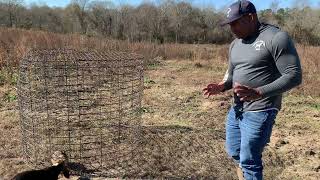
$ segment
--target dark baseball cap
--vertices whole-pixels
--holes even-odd
[[[254,5],[250,1],[244,0],[240,0],[230,5],[226,12],[226,18],[219,24],[222,26],[223,26],[232,22],[238,19],[247,14],[252,13],[256,13],[256,9]]]

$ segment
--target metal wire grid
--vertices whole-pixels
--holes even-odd
[[[140,138],[140,111],[143,88],[143,61],[141,56],[134,54],[115,52],[95,52],[58,49],[54,50],[32,50],[23,58],[20,68],[20,76],[18,84],[18,88],[20,115],[23,138],[23,154],[28,164],[37,168],[49,165],[49,158],[54,151],[58,150],[65,151],[68,155],[70,161],[79,166],[79,171],[91,170],[102,174],[111,169],[117,169],[119,174],[121,170],[120,166],[130,159],[135,156],[135,150],[138,146]]]

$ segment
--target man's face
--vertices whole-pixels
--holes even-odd
[[[250,35],[251,30],[250,32],[252,26],[251,15],[246,15],[237,20],[232,22],[229,24],[232,32],[234,33],[237,38],[243,39]]]

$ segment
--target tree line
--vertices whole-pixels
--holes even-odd
[[[145,2],[137,6],[124,5],[116,6],[110,1],[100,0],[72,0],[70,4],[65,7],[49,7],[46,5],[36,5],[24,6],[23,0],[0,0],[0,26],[49,31],[59,33],[76,33],[99,37],[126,40],[131,42],[144,41],[160,43],[216,43],[220,44],[230,42],[233,38],[229,28],[220,28],[219,23],[224,15],[223,11],[208,7],[202,8],[193,5],[189,1],[177,0],[158,0],[157,3]],[[259,17],[261,21],[277,25],[288,32],[296,41],[313,45],[320,45],[320,31],[319,27],[320,15],[320,10],[306,6],[295,8],[278,8],[278,3],[272,3],[269,9],[262,10],[258,12]]]

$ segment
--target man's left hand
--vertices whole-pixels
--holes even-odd
[[[262,96],[261,92],[256,89],[257,88],[252,88],[238,83],[236,82],[234,87],[234,91],[240,99],[242,101],[250,101],[260,99]]]

